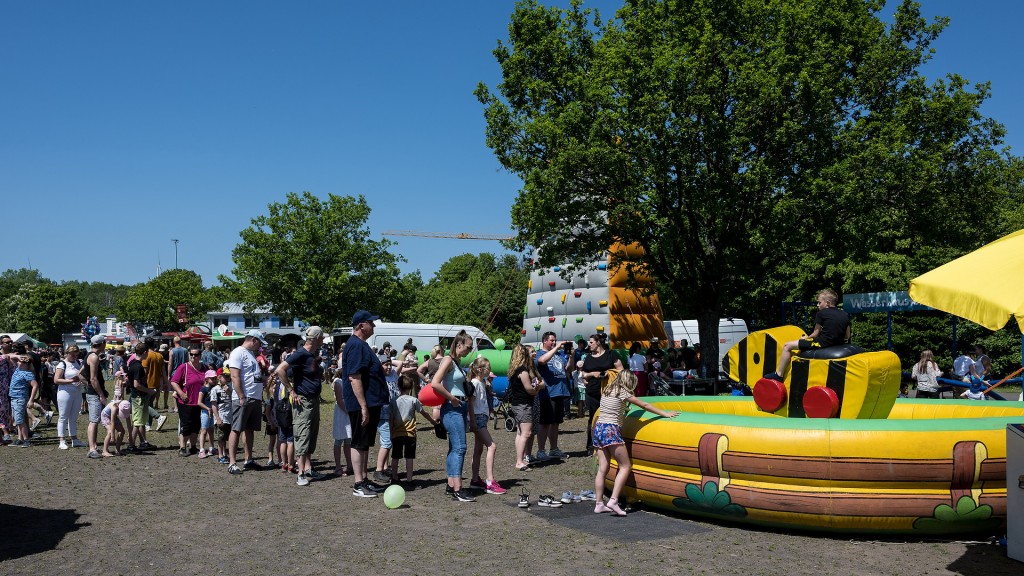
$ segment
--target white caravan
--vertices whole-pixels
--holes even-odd
[[[719,353],[718,366],[721,367],[721,363],[730,348],[748,335],[748,329],[743,319],[721,318],[719,322]],[[668,339],[677,347],[681,347],[681,341],[686,340],[691,347],[700,342],[697,320],[675,320],[663,322]],[[664,344],[662,348],[668,348]]]
[[[422,358],[424,354],[428,354],[435,345],[440,344],[448,349],[455,336],[463,329],[473,338],[474,350],[495,349],[494,344],[486,334],[477,327],[464,325],[407,323],[392,323],[375,321],[374,335],[367,341],[369,345],[379,350],[385,342],[389,342],[394,350],[401,351],[406,342],[411,338],[413,344],[417,349],[417,355]],[[331,332],[336,347],[352,335],[352,327],[345,327]]]

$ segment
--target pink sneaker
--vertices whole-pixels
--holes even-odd
[[[617,516],[627,516],[627,514],[618,504],[617,499],[609,499],[607,503],[606,508],[613,512]]]
[[[207,452],[203,450],[200,450],[198,453],[198,458],[201,459],[207,458],[208,456]]]
[[[503,494],[507,492],[507,490],[503,488],[496,482],[491,482],[485,483],[485,490],[487,494],[492,494],[499,495]]]
[[[611,512],[611,509],[602,502],[604,501],[598,500],[595,505],[594,512],[596,514]]]

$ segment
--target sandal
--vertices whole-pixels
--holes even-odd
[[[527,472],[533,470],[528,466],[530,465],[524,465],[520,467],[516,467],[517,470],[521,472]]]

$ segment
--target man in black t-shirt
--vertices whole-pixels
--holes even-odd
[[[782,381],[791,358],[794,348],[803,351],[830,347],[845,343],[851,337],[850,319],[847,313],[836,308],[838,297],[832,289],[824,289],[817,296],[817,303],[818,311],[815,316],[815,330],[807,337],[785,343],[775,373],[765,375],[765,378]]]
[[[310,480],[322,479],[323,475],[312,468],[312,455],[315,451],[319,432],[320,416],[319,403],[322,384],[322,369],[319,358],[319,351],[324,339],[324,331],[318,326],[310,326],[305,333],[304,344],[282,362],[276,369],[276,373],[290,396],[292,404],[294,439],[296,462],[298,473],[296,484],[300,486],[307,486]]]
[[[135,357],[128,367],[126,384],[131,402],[132,425],[129,429],[129,444],[127,450],[135,453],[139,449],[150,448],[146,438],[146,431],[145,427],[151,398],[157,394],[158,389],[148,387],[146,371],[141,359],[146,357],[148,353],[147,345],[140,341],[135,348]],[[140,440],[138,449],[135,446],[135,438],[137,434]]]

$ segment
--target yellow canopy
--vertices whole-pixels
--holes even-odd
[[[970,320],[993,330],[1004,328],[1011,316],[1016,317],[1019,329],[1024,333],[1024,230],[1019,230],[968,254],[930,271],[912,280],[910,284],[909,293],[912,299],[920,303]]]

